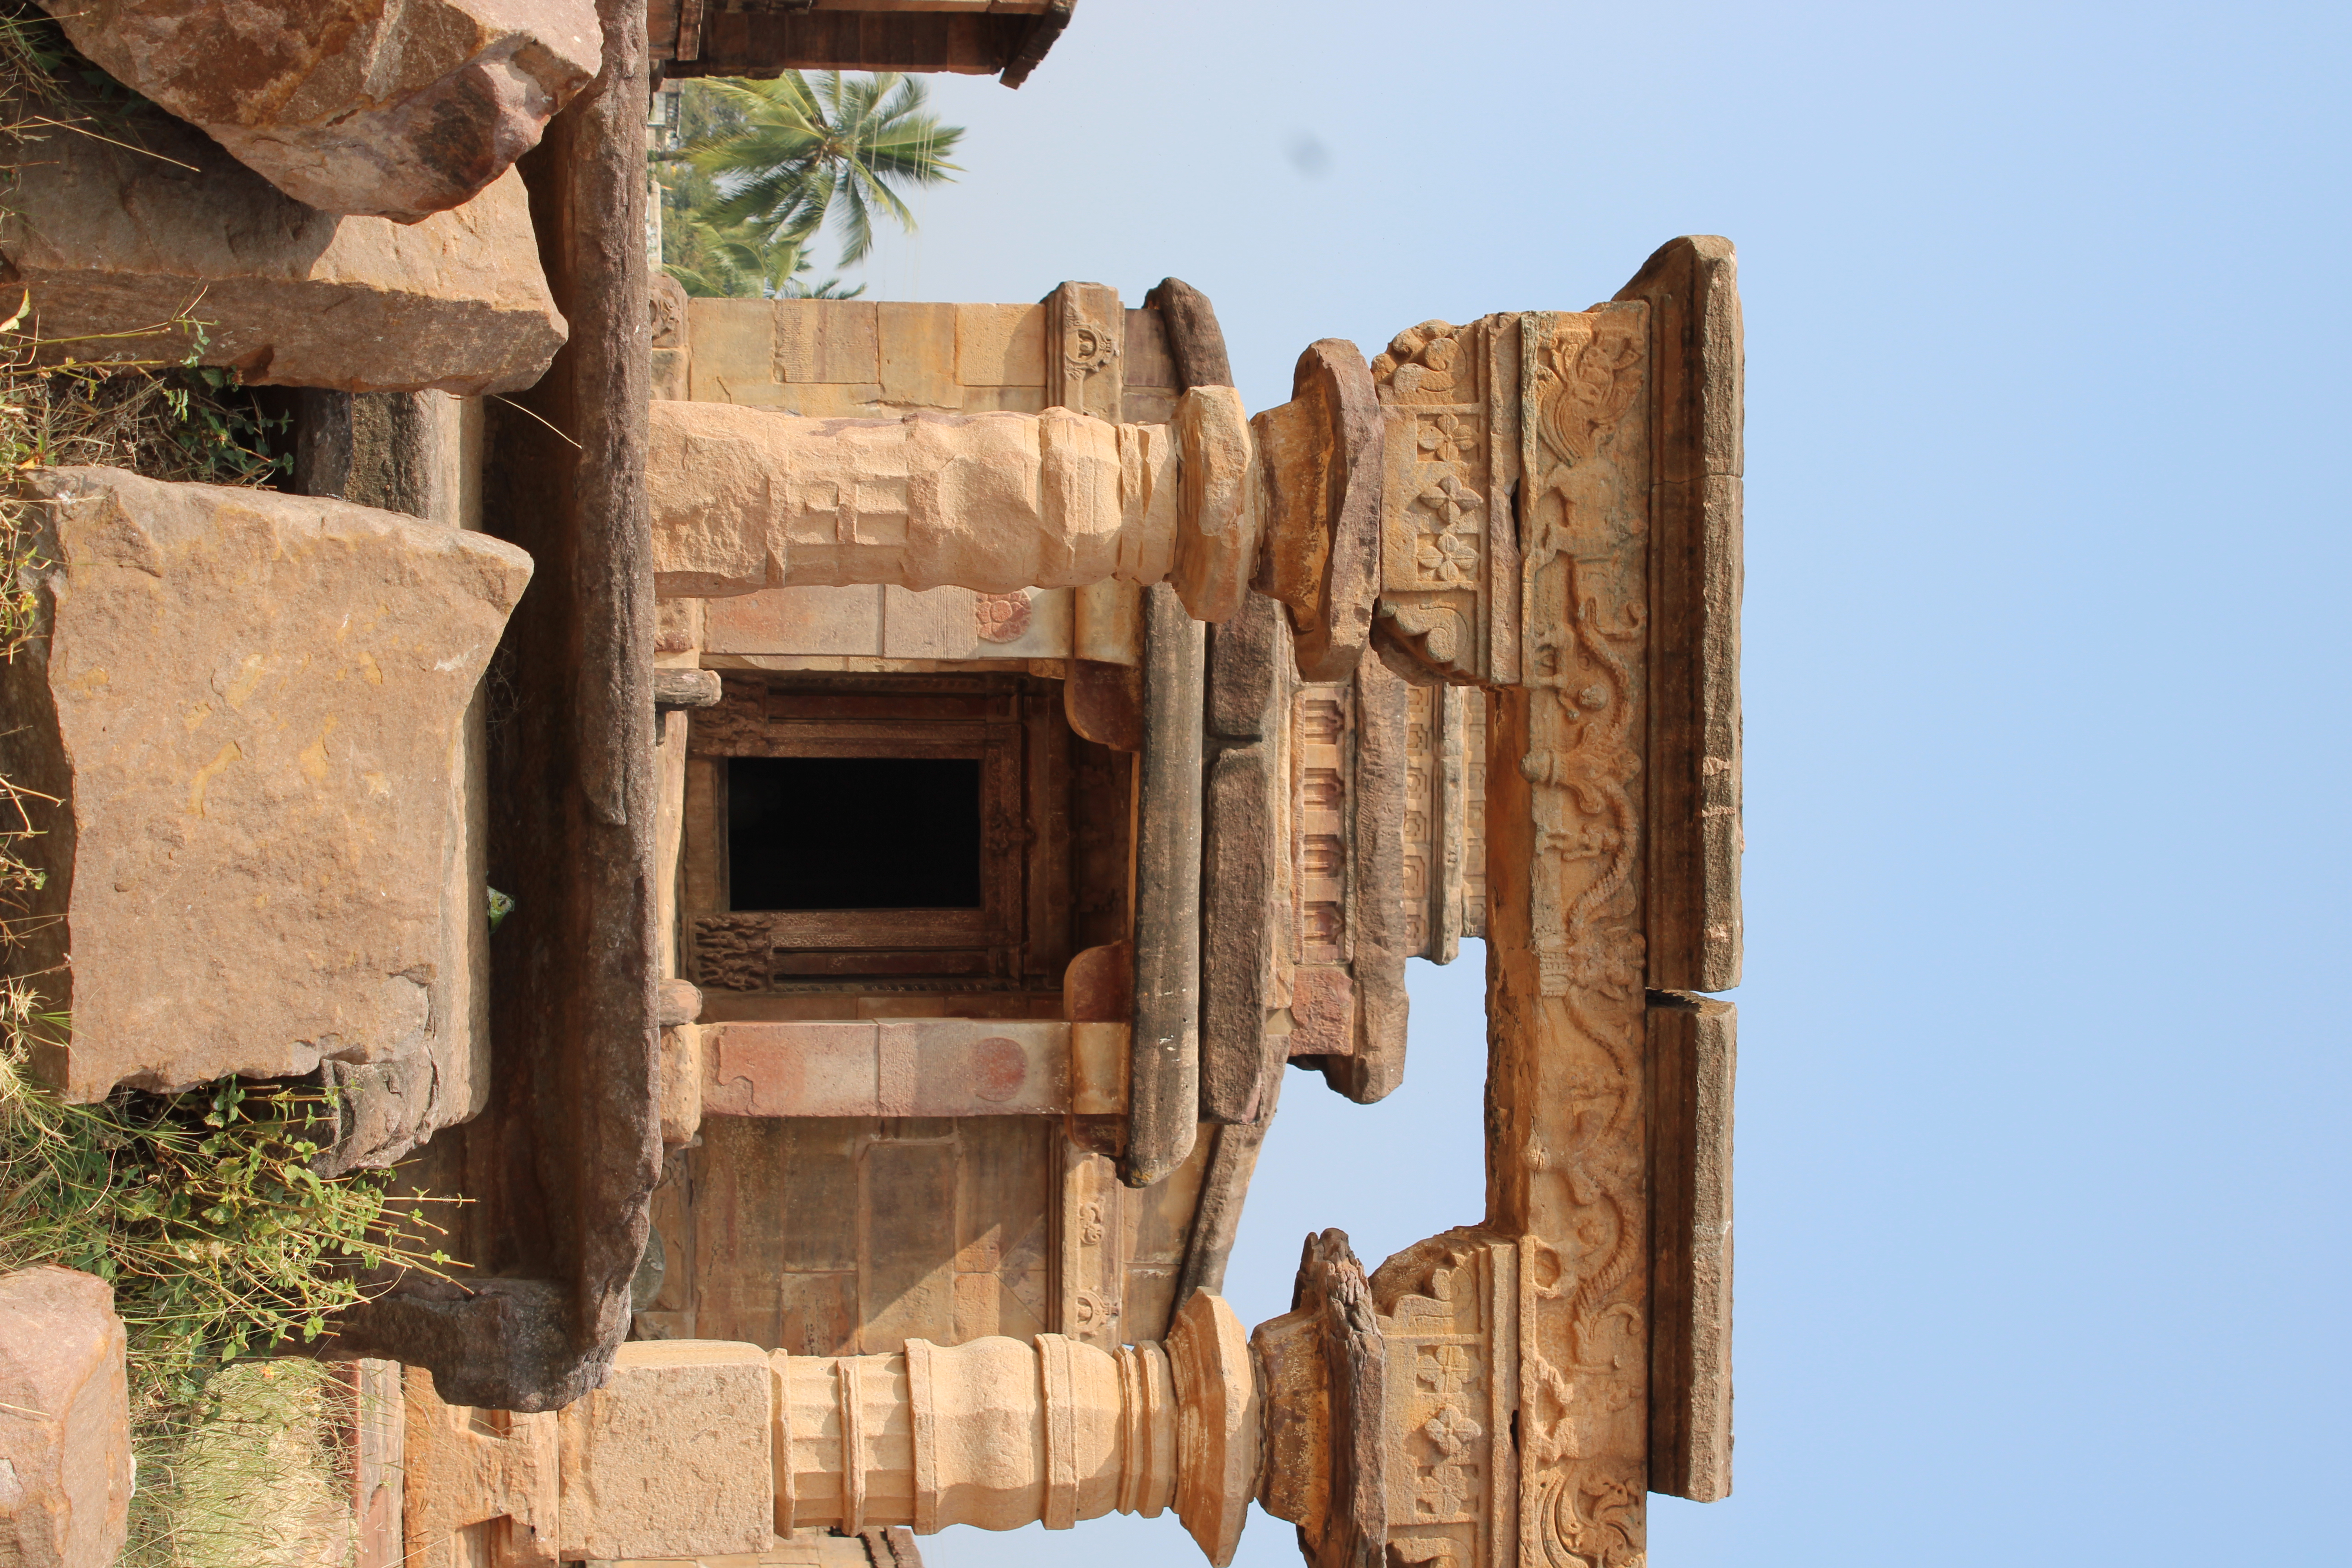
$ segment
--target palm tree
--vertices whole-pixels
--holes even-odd
[[[812,261],[803,242],[790,238],[774,242],[751,224],[719,226],[703,209],[681,205],[662,226],[665,269],[680,282],[690,296],[849,299],[864,293],[864,285],[845,289],[837,277],[814,284],[805,279]]]
[[[871,250],[873,214],[877,207],[910,233],[917,225],[899,190],[947,182],[959,168],[946,158],[964,132],[925,111],[926,91],[919,81],[893,72],[855,77],[831,71],[812,81],[801,71],[787,71],[772,80],[706,79],[701,85],[710,97],[711,128],[676,152],[655,153],[656,160],[684,162],[710,184],[715,199],[702,216],[717,230],[743,232],[751,243],[803,249],[830,219],[844,240],[841,266],[856,265]]]

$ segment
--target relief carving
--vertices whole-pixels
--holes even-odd
[[[1390,1476],[1389,1522],[1391,1552],[1404,1562],[1488,1564],[1509,1560],[1514,1474],[1508,1436],[1513,1420],[1517,1247],[1507,1238],[1465,1228],[1423,1242],[1388,1260],[1370,1281],[1391,1370],[1391,1429],[1397,1457]]]
[[[975,631],[979,640],[985,643],[1003,644],[1017,641],[1028,632],[1033,614],[1029,596],[1024,591],[999,594],[978,594],[974,595]]]
[[[695,979],[702,988],[748,992],[767,990],[772,980],[774,943],[769,921],[758,914],[698,916],[692,922]]]
[[[1485,544],[1488,525],[1488,418],[1475,368],[1488,331],[1485,321],[1464,328],[1430,321],[1399,334],[1371,365],[1376,389],[1387,413],[1383,463],[1383,591],[1379,610],[1391,632],[1438,671],[1465,679],[1485,677],[1475,627],[1491,588]]]
[[[1532,863],[1523,917],[1535,994],[1511,994],[1528,971],[1507,959],[1495,1008],[1526,1104],[1510,1151],[1527,1228],[1520,1305],[1527,1521],[1550,1568],[1637,1568],[1642,1560],[1646,1381],[1643,948],[1638,875],[1646,619],[1647,435],[1643,399],[1645,308],[1634,302],[1580,314],[1529,313],[1517,319],[1523,374],[1524,684],[1504,700],[1517,710],[1513,839],[1525,844]]]
[[[1047,298],[1049,341],[1047,380],[1047,403],[1117,423],[1122,416],[1123,378],[1121,363],[1126,335],[1126,314],[1116,289],[1101,284],[1065,282]]]

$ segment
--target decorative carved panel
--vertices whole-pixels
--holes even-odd
[[[1516,318],[1523,398],[1524,683],[1494,700],[1486,795],[1490,866],[1491,1224],[1525,1238],[1520,1283],[1521,1517],[1530,1547],[1553,1564],[1635,1568],[1643,1561],[1649,1298],[1641,863],[1649,461],[1644,398],[1646,307],[1633,303]]]
[[[1372,1277],[1371,1288],[1387,1351],[1388,1548],[1391,1561],[1465,1568],[1505,1568],[1517,1561],[1511,1521],[1517,1476],[1511,1440],[1519,1397],[1514,1346],[1520,1309],[1520,1248],[1507,1239],[1465,1228],[1425,1241],[1388,1260]]]
[[[1116,423],[1122,418],[1123,360],[1128,336],[1128,319],[1116,289],[1102,284],[1065,282],[1047,297],[1047,338],[1046,394],[1049,406],[1060,406]]]
[[[1518,342],[1506,317],[1491,317],[1464,327],[1432,320],[1400,333],[1371,366],[1385,416],[1382,456],[1382,584],[1379,614],[1389,635],[1433,672],[1454,681],[1507,683],[1517,679],[1519,605],[1515,591],[1518,569],[1514,500],[1520,462],[1517,420]]]

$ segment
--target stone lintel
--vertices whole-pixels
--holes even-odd
[[[1126,1110],[1127,1023],[1046,1020],[929,1018],[899,1020],[708,1024],[698,1026],[704,1069],[701,1112],[709,1115],[869,1117],[1003,1115],[1118,1115]]]
[[[286,195],[194,129],[157,115],[142,130],[154,156],[84,135],[52,133],[37,157],[21,158],[0,241],[15,286],[29,292],[47,360],[177,359],[190,344],[169,322],[186,310],[207,322],[203,363],[235,367],[246,383],[370,392],[438,390],[465,395],[519,391],[540,379],[568,333],[543,274],[522,177],[511,169],[467,203],[415,225],[317,211]]]

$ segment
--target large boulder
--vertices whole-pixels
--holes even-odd
[[[61,803],[37,815],[33,856],[47,871],[21,963],[71,1020],[61,1041],[36,1051],[35,1068],[73,1100],[95,1100],[119,1085],[182,1089],[230,1072],[266,1077],[328,1071],[401,1101],[371,1111],[372,1163],[478,1110],[487,1092],[485,1047],[471,1029],[475,942],[487,896],[462,855],[461,719],[531,569],[524,552],[498,540],[341,501],[144,479],[113,468],[37,470],[24,481],[41,535],[18,581],[37,594],[37,634],[0,674],[0,775]]]
[[[111,1563],[123,1543],[133,1475],[129,1435],[124,1326],[113,1310],[111,1288],[92,1275],[44,1265],[0,1276],[0,1563],[14,1568],[82,1568]]]
[[[88,137],[58,133],[12,149],[16,184],[0,215],[1,288],[29,292],[47,358],[177,360],[187,349],[181,331],[153,330],[184,313],[205,323],[202,363],[236,367],[247,382],[366,392],[437,390],[467,395],[522,389],[539,380],[567,335],[543,276],[521,176],[510,170],[467,204],[414,226],[319,212],[283,195],[204,136],[159,114],[136,128],[152,154]]]
[[[597,74],[603,39],[592,0],[42,0],[76,47],[126,85],[203,130],[286,195],[321,211],[415,222],[470,202],[537,142],[547,121]]]

